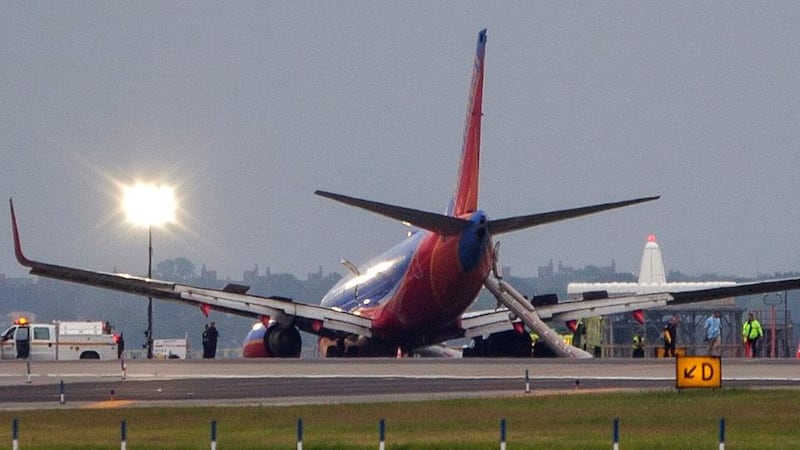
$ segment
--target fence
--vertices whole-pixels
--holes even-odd
[[[620,432],[620,421],[617,416],[612,423],[612,434],[611,445],[614,450],[619,450]],[[380,419],[378,425],[377,445],[379,450],[384,450],[386,446],[386,434],[385,419]],[[12,450],[20,450],[20,430],[18,418],[14,418],[12,422]],[[506,418],[501,418],[499,424],[499,450],[506,450],[507,442],[507,431]],[[217,446],[218,431],[217,420],[213,419],[210,423],[210,435],[209,446],[211,450],[216,450]],[[122,420],[120,424],[120,450],[127,450],[128,432],[128,425],[127,420]],[[302,450],[303,446],[304,426],[302,418],[297,418],[297,442],[296,446],[297,450]],[[719,422],[719,433],[718,446],[719,450],[724,450],[725,446],[725,419],[721,418]]]

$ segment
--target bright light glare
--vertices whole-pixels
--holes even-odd
[[[368,268],[366,273],[356,276],[344,284],[344,288],[348,289],[363,283],[381,274],[392,266],[395,262],[390,260],[391,261],[383,261],[376,264]]]
[[[158,226],[175,221],[176,202],[173,188],[168,186],[140,183],[138,182],[132,186],[123,187],[123,203],[122,207],[125,212],[128,221],[136,225],[145,227]]]

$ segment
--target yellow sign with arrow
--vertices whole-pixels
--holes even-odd
[[[676,359],[676,388],[720,388],[722,379],[721,362],[721,357],[703,356],[678,356]]]

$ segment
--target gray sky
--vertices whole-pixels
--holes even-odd
[[[406,229],[395,222],[313,196],[315,188],[433,211],[443,211],[453,190],[477,31],[488,27],[480,206],[495,218],[659,194],[657,202],[501,236],[501,261],[519,275],[531,275],[551,258],[576,267],[617,261],[618,270],[636,272],[647,234],[656,233],[668,269],[747,275],[800,269],[800,205],[797,200],[800,159],[800,2],[519,2],[239,2],[219,4],[176,2],[6,2],[0,3],[0,193],[15,200],[26,254],[34,259],[82,267],[144,274],[147,262],[147,232],[126,224],[118,209],[116,183],[160,179],[176,185],[181,205],[180,224],[154,231],[155,261],[182,256],[234,279],[255,265],[304,277],[321,265],[324,271],[342,271],[338,262],[343,256],[359,264],[401,239]],[[14,259],[8,213],[0,224],[0,274],[25,275]]]

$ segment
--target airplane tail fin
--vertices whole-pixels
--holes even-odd
[[[477,210],[479,186],[480,141],[485,54],[487,38],[485,29],[479,32],[476,52],[473,69],[464,131],[462,152],[455,191],[445,215],[433,213],[346,196],[318,190],[315,194],[392,218],[423,229],[445,235],[457,234],[468,225],[469,221],[460,218]],[[657,199],[659,197],[648,197],[618,202],[601,204],[584,207],[489,221],[489,231],[494,234],[499,234],[621,207]]]
[[[448,215],[458,217],[477,210],[479,182],[480,140],[482,108],[482,101],[484,78],[484,69],[485,51],[487,38],[485,29],[479,32],[476,53],[474,63],[464,130],[462,152],[456,188],[447,212]]]
[[[666,284],[666,279],[664,265],[660,248],[656,242],[655,235],[649,234],[647,240],[641,261],[638,284],[643,285],[661,285]]]

